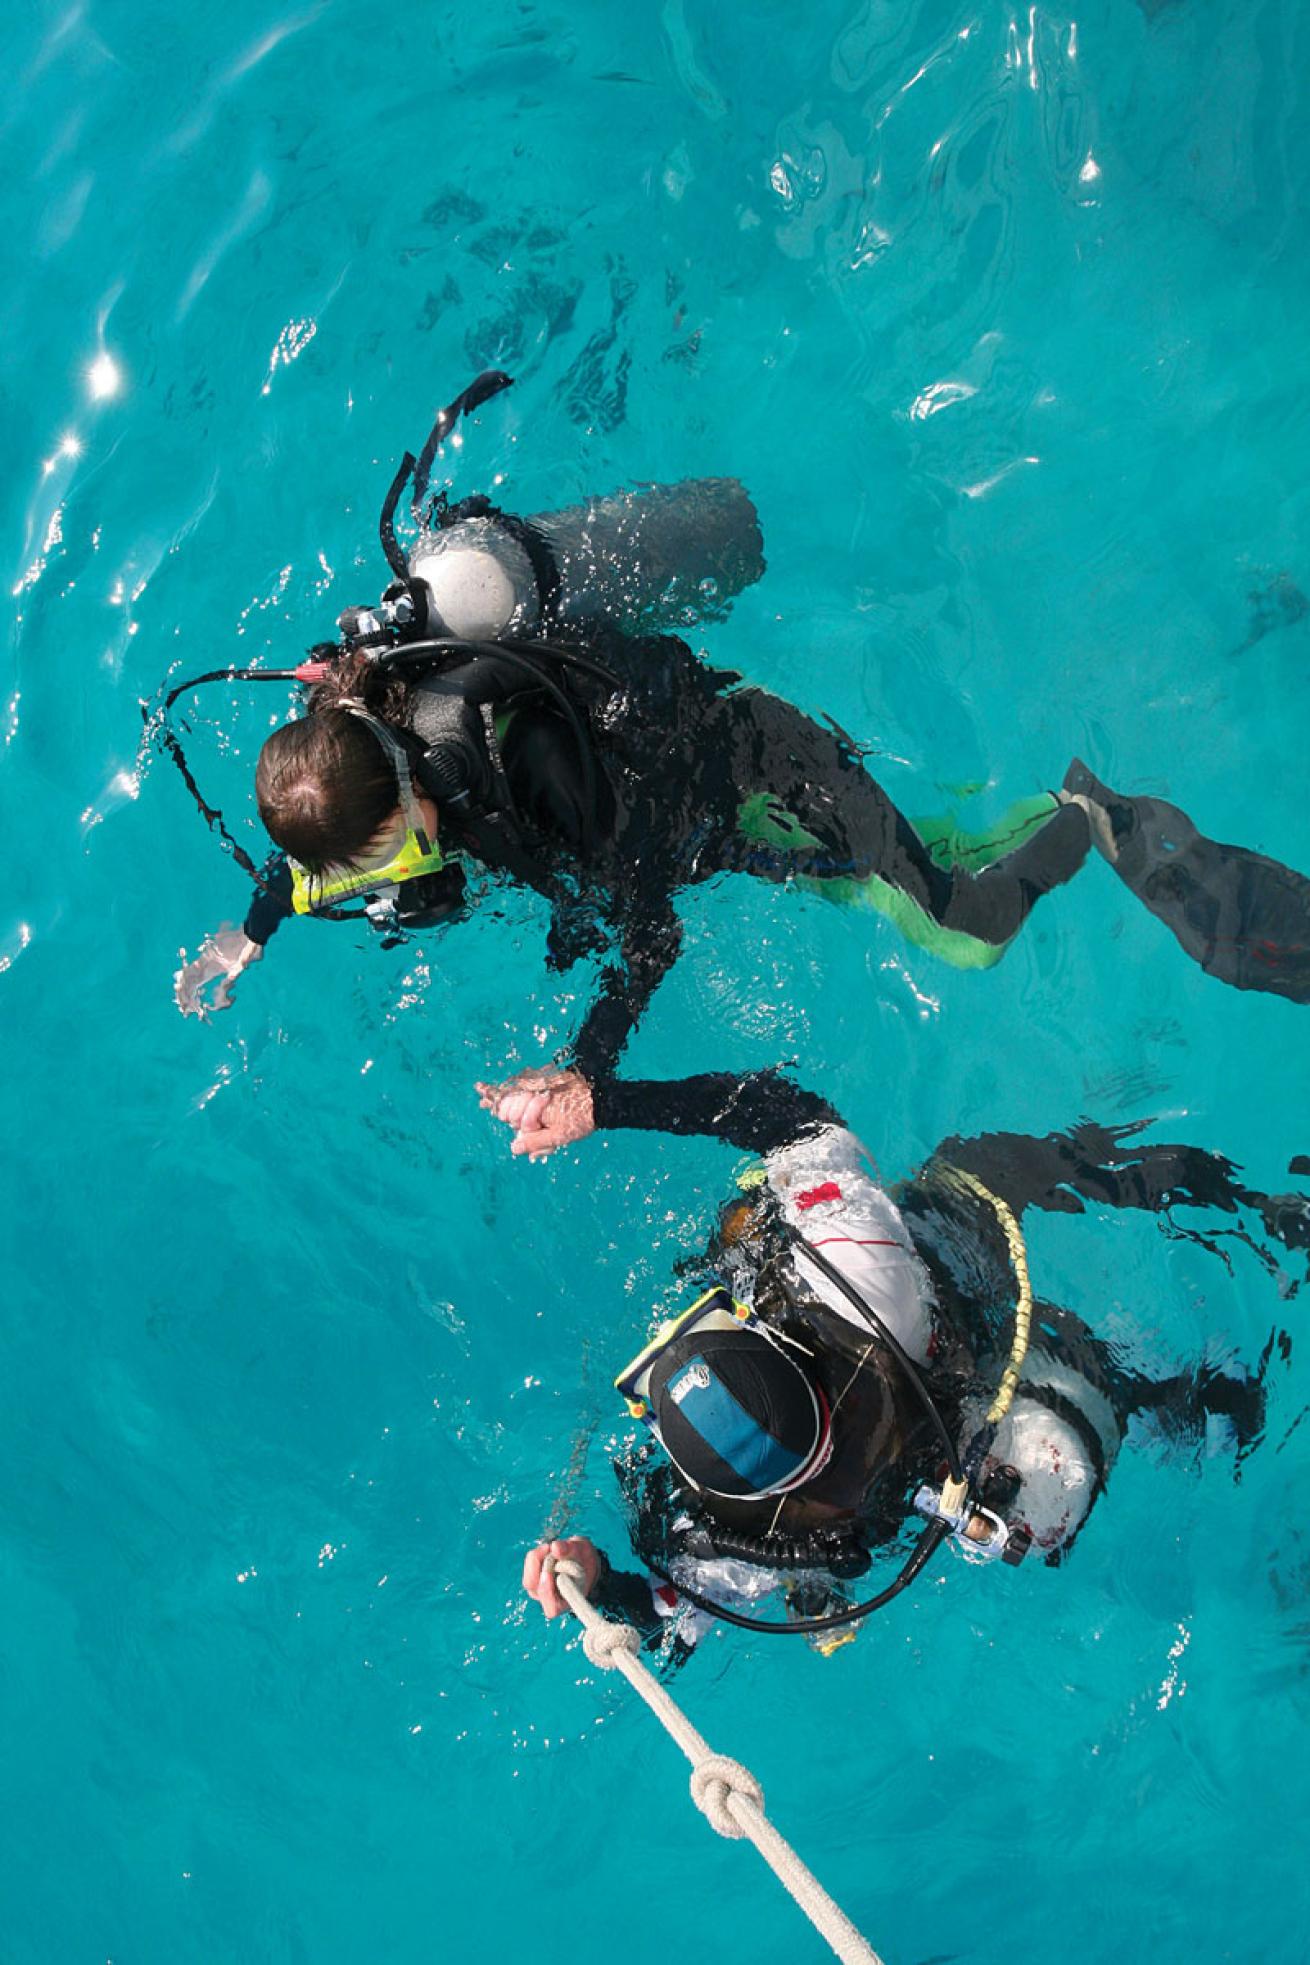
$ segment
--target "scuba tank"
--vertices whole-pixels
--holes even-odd
[[[616,493],[561,510],[522,517],[506,513],[481,495],[450,504],[444,490],[427,500],[436,451],[459,420],[513,383],[503,371],[487,370],[440,412],[418,457],[406,451],[385,497],[379,519],[379,540],[395,580],[374,609],[348,608],[337,623],[345,646],[427,640],[487,643],[542,636],[564,627],[599,623],[628,632],[685,626],[722,606],[762,576],[765,563],[757,512],[745,488],[735,478],[703,479]],[[396,536],[395,515],[402,492],[412,479],[409,513],[420,535],[407,557]]]
[[[441,512],[436,529],[425,529],[407,561],[407,574],[426,603],[425,634],[479,641],[531,634],[541,628],[600,621],[629,633],[683,627],[735,597],[764,573],[762,541],[755,507],[744,487],[735,479],[717,477],[619,492],[558,511],[512,519],[477,497]]]

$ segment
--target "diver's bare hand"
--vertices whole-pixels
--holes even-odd
[[[517,1131],[526,1120],[533,1121],[544,1111],[550,1093],[569,1084],[575,1075],[554,1067],[547,1069],[527,1069],[500,1083],[477,1083],[480,1106]]]
[[[502,1084],[478,1084],[480,1105],[512,1128],[516,1135],[511,1148],[512,1154],[542,1160],[560,1147],[582,1140],[596,1129],[591,1087],[577,1070],[527,1071]]]
[[[240,929],[226,924],[205,939],[196,957],[174,973],[174,998],[182,1014],[206,1018],[230,1005],[234,988],[241,974],[254,962],[262,958],[263,949]],[[217,984],[207,1000],[205,993],[211,983]]]
[[[547,1558],[577,1562],[583,1571],[583,1590],[589,1598],[594,1591],[601,1567],[601,1558],[594,1544],[586,1537],[577,1536],[538,1545],[525,1556],[522,1583],[527,1595],[539,1603],[546,1618],[552,1619],[566,1613],[568,1606],[560,1592],[551,1568],[547,1567]]]

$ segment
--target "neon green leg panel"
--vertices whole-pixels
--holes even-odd
[[[994,945],[941,925],[906,893],[876,875],[861,879],[851,876],[818,877],[805,875],[796,877],[795,885],[837,905],[871,907],[893,922],[908,941],[960,969],[985,969],[997,964],[1009,944]],[[1017,801],[991,826],[978,832],[962,832],[952,814],[912,822],[934,861],[945,868],[959,867],[971,873],[980,872],[1023,844],[1060,808],[1051,793],[1039,793]],[[819,846],[823,843],[793,821],[785,827],[775,801],[765,793],[752,795],[739,810],[738,829],[743,835],[782,850]]]

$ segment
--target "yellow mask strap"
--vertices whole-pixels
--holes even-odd
[[[398,886],[424,874],[439,871],[445,863],[440,847],[429,840],[425,821],[414,792],[408,755],[388,725],[354,700],[346,700],[338,706],[367,726],[389,758],[396,776],[398,802],[406,822],[406,836],[398,852],[384,866],[367,869],[344,868],[328,876],[313,874],[292,860],[292,904],[294,913],[306,915],[341,902]]]
[[[345,870],[325,876],[312,873],[297,863],[291,862],[293,912],[304,915],[361,896],[399,887],[421,875],[441,870],[445,860],[440,849],[429,845],[425,837],[410,828],[397,854],[382,867],[359,870]]]
[[[722,1317],[725,1328],[735,1319],[744,1324],[754,1316],[749,1307],[733,1299],[721,1285],[714,1285],[700,1296],[680,1315],[662,1323],[651,1341],[614,1380],[615,1388],[624,1396],[630,1415],[637,1420],[648,1417],[650,1409],[644,1394],[649,1381],[649,1372],[656,1359],[673,1340],[695,1321],[703,1321],[714,1315]]]

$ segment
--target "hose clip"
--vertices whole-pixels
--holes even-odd
[[[955,1506],[955,1497],[925,1484],[917,1491],[914,1501],[915,1511],[929,1518],[945,1522],[950,1528],[952,1541],[958,1553],[967,1561],[980,1564],[999,1559],[1011,1565],[1021,1563],[1031,1544],[1031,1533],[1021,1526],[1008,1524],[994,1511],[966,1495]]]

